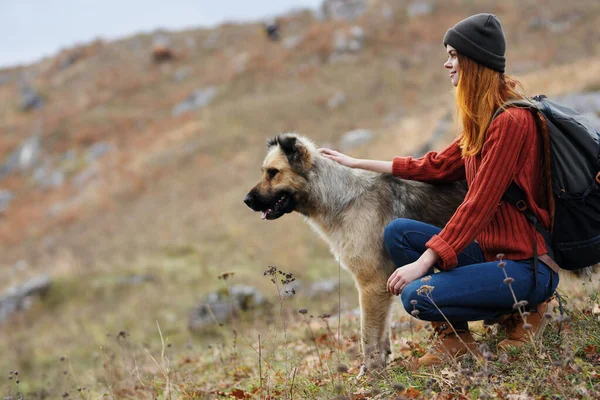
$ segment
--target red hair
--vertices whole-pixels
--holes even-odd
[[[457,109],[458,119],[462,124],[463,133],[459,143],[462,150],[462,157],[471,156],[479,154],[485,141],[485,134],[495,111],[505,102],[510,99],[524,99],[522,92],[523,87],[519,81],[504,74],[484,66],[459,53],[458,58],[460,73],[457,91]]]

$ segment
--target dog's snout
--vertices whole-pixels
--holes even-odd
[[[249,207],[252,208],[254,205],[254,197],[252,194],[252,192],[249,192],[244,199],[244,203]]]

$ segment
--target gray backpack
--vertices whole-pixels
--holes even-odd
[[[547,231],[527,207],[523,191],[513,182],[503,197],[524,213],[544,237],[553,258],[561,268],[571,270],[584,268],[600,262],[600,134],[587,119],[573,110],[550,101],[543,95],[538,95],[529,100],[509,101],[503,106],[527,108],[534,113],[541,112],[547,123],[550,141],[552,189],[555,203],[554,227],[552,232]],[[504,111],[501,107],[494,115],[493,119]],[[537,265],[537,252],[534,248],[535,257]]]

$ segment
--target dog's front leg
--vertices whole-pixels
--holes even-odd
[[[386,281],[378,278],[377,280],[368,282],[358,282],[359,295],[361,314],[361,339],[363,355],[363,364],[359,376],[363,376],[368,369],[377,369],[382,368],[386,365],[387,357],[390,353],[389,328],[389,313],[393,299],[393,295],[386,290]]]

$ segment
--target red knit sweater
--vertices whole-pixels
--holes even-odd
[[[535,119],[529,110],[512,108],[506,111],[494,120],[488,129],[482,151],[476,156],[462,158],[457,139],[441,152],[430,152],[418,160],[411,157],[395,157],[393,161],[393,174],[406,179],[434,182],[446,182],[466,179],[469,189],[464,201],[441,232],[425,244],[441,257],[437,267],[447,271],[457,265],[457,257],[472,241],[477,240],[487,261],[495,261],[498,253],[503,253],[506,259],[519,260],[533,257],[533,237],[537,239],[537,250],[540,255],[547,254],[544,239],[522,213],[509,203],[502,201],[502,197],[511,182],[515,181],[525,192],[527,205],[547,229],[550,225],[550,218],[543,192],[542,151],[541,140],[537,132]]]

